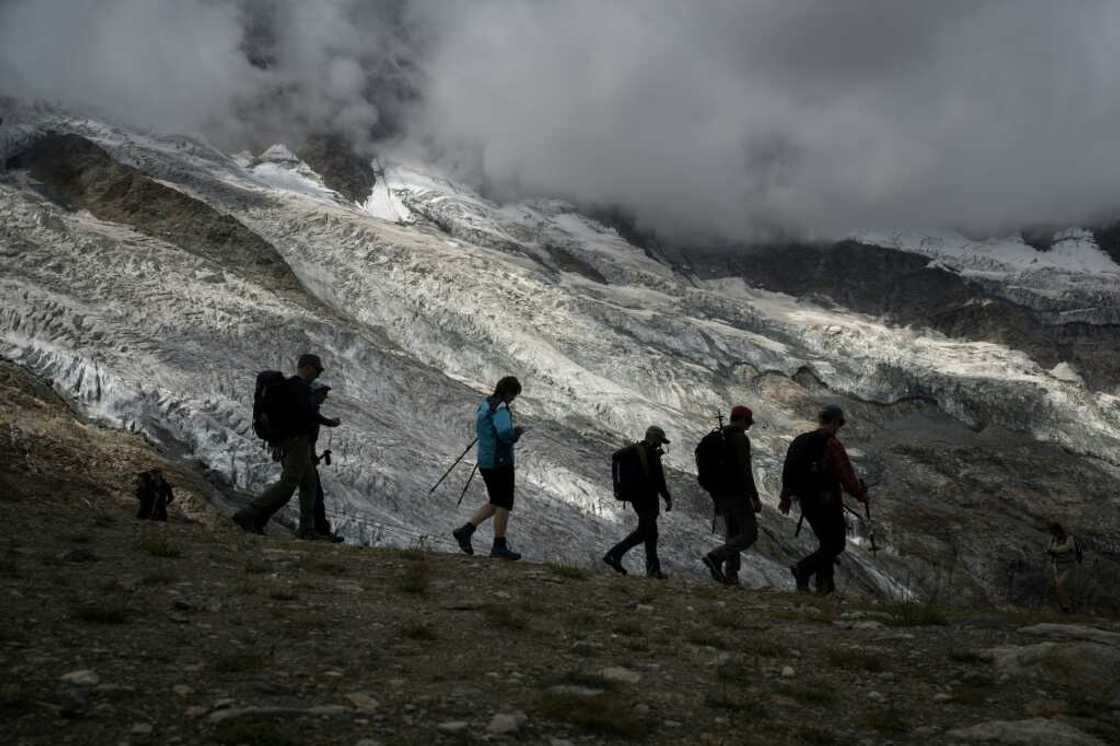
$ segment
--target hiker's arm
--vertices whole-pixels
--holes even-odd
[[[342,423],[339,418],[330,418],[324,417],[321,413],[315,412],[314,421],[319,425],[332,428],[338,426]]]
[[[170,484],[165,484],[164,488],[165,490],[165,504],[171,504],[175,499],[174,495],[173,490]]]
[[[658,459],[656,473],[658,494],[664,499],[666,507],[666,511],[671,511],[672,507],[672,498],[668,490],[667,483],[665,476],[663,467]]]
[[[861,502],[867,502],[866,493],[862,484],[856,475],[843,445],[834,438],[829,440],[826,449],[826,461],[831,474],[840,484],[844,491]]]
[[[493,420],[498,440],[504,443],[516,443],[520,437],[520,433],[513,425],[512,416],[508,408],[500,408],[494,413]]]

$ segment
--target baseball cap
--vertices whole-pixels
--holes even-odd
[[[730,418],[733,420],[745,420],[748,422],[753,422],[753,413],[751,409],[744,405],[738,405],[731,408]]]
[[[837,404],[826,404],[821,410],[819,414],[820,420],[827,422],[834,422],[845,423],[845,418],[843,410]]]
[[[664,430],[658,426],[650,426],[646,431],[644,440],[648,443],[656,445],[657,444],[670,444],[671,441],[667,438]]]
[[[317,368],[321,373],[324,369],[322,362],[318,355],[309,353],[301,354],[298,360],[297,368],[301,368],[307,366]]]

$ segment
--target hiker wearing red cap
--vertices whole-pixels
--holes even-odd
[[[758,528],[755,514],[761,512],[762,506],[754,479],[751,458],[751,443],[745,432],[753,425],[753,413],[750,408],[740,405],[732,408],[730,422],[721,431],[725,451],[721,469],[710,489],[717,515],[723,516],[725,531],[725,543],[701,558],[715,581],[729,585],[738,585],[742,553],[758,539]]]

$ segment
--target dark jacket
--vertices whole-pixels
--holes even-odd
[[[326,423],[327,419],[320,414],[319,409],[313,401],[312,390],[309,383],[296,374],[285,381],[285,420],[283,430],[288,437],[295,435],[302,435],[311,436],[317,432],[318,426]]]
[[[658,513],[660,509],[659,498],[664,497],[667,501],[671,501],[661,460],[663,453],[660,447],[654,447],[643,441],[620,450],[612,466],[616,492],[619,491],[621,473],[625,471],[631,473],[626,486],[629,493],[623,497],[631,502],[637,511]]]
[[[865,499],[865,491],[862,483],[857,476],[843,445],[831,432],[820,429],[799,435],[789,449],[792,454],[800,440],[816,440],[821,446],[820,469],[819,481],[811,482],[820,493],[816,495],[806,495],[798,494],[798,484],[802,475],[790,473],[792,465],[788,453],[786,467],[783,473],[783,485],[781,495],[783,502],[797,496],[803,507],[826,506],[838,510],[843,508],[842,493],[846,492],[859,500]]]
[[[720,487],[712,496],[718,511],[722,512],[724,508],[748,501],[753,502],[760,497],[753,476],[750,440],[744,430],[736,426],[728,425],[723,430],[727,448],[726,459],[726,470]]]

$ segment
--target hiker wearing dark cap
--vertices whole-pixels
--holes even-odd
[[[1047,549],[1050,558],[1055,584],[1055,593],[1061,612],[1072,613],[1073,607],[1072,588],[1076,579],[1077,566],[1083,561],[1083,555],[1079,541],[1059,523],[1055,521],[1049,525],[1051,540]]]
[[[809,523],[819,543],[818,549],[790,567],[798,591],[808,591],[810,579],[815,577],[817,592],[825,594],[835,591],[834,576],[835,559],[845,550],[847,529],[844,517],[843,491],[865,504],[868,499],[863,485],[856,475],[844,447],[836,435],[845,423],[844,413],[839,406],[830,403],[821,410],[818,417],[819,426],[816,430],[797,436],[789,447],[783,469],[783,483],[779,506],[781,512],[788,515],[793,500],[798,499],[805,520]]]
[[[646,576],[663,580],[668,577],[662,572],[657,550],[658,532],[657,520],[660,509],[660,499],[664,499],[666,512],[671,511],[672,500],[667,487],[661,459],[664,452],[662,446],[670,443],[663,428],[652,426],[647,429],[643,440],[616,452],[611,460],[615,498],[631,502],[638,517],[638,527],[607,552],[602,561],[624,576],[627,572],[621,560],[629,550],[644,542],[645,552]]]
[[[761,513],[762,507],[753,475],[750,440],[745,432],[753,425],[753,413],[750,408],[740,405],[732,408],[729,423],[722,430],[725,452],[721,473],[711,492],[717,514],[723,518],[725,530],[725,543],[702,557],[702,561],[715,581],[729,585],[739,585],[738,575],[741,565],[741,553],[753,545],[758,536],[756,513]]]
[[[321,538],[315,533],[314,515],[317,481],[313,460],[311,437],[316,426],[337,427],[341,420],[322,416],[313,402],[311,384],[325,370],[318,355],[304,353],[298,360],[296,374],[284,382],[282,422],[274,425],[281,431],[280,446],[282,469],[280,480],[267,488],[258,498],[233,516],[233,520],[246,531],[261,533],[270,517],[288,503],[298,488],[300,495],[300,516],[298,536],[304,539]]]
[[[494,518],[494,537],[490,556],[508,560],[520,560],[521,554],[509,549],[506,535],[510,513],[513,509],[515,480],[514,457],[514,445],[525,431],[524,427],[514,425],[510,405],[523,390],[517,378],[508,375],[499,381],[493,394],[482,401],[476,411],[476,430],[478,446],[477,466],[487,489],[488,503],[479,508],[468,522],[452,532],[462,551],[473,555],[472,537],[478,526],[490,518]]]
[[[174,494],[170,484],[165,479],[160,469],[153,469],[139,475],[137,491],[137,496],[140,504],[137,518],[167,522],[167,507],[174,499]]]

